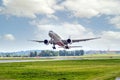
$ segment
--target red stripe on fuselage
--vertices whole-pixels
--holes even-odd
[[[61,42],[57,42],[57,46],[58,45],[63,47],[64,45],[65,44]]]

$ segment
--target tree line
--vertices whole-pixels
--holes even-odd
[[[79,56],[84,55],[84,50],[78,50],[70,51],[62,50],[58,51],[46,50],[33,50],[35,51],[31,50],[33,51],[29,51],[23,52],[25,51],[18,52],[4,53],[0,53],[0,57],[41,57],[54,56]]]
[[[84,50],[80,50],[70,51],[62,50],[58,51],[44,50],[38,53],[37,51],[31,52],[30,53],[29,57],[35,57],[39,56],[39,57],[52,56],[80,56],[84,55]]]

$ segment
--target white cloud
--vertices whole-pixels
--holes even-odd
[[[118,40],[119,42],[120,38],[120,34],[119,36],[120,32],[110,31],[103,31],[103,33],[102,33],[104,38],[106,38],[108,40]]]
[[[56,15],[53,14],[58,10],[62,10],[62,11],[64,10],[69,11],[73,14],[70,15],[73,15],[77,17],[91,18],[91,17],[103,15],[120,15],[120,6],[119,8],[120,1],[118,0],[65,0],[60,3],[59,4],[59,0],[3,0],[3,6],[1,8],[3,14],[12,15],[20,17],[25,17],[34,18],[38,17],[36,16],[37,14],[52,15],[52,17]]]
[[[65,3],[64,1],[62,5],[68,10],[71,11],[72,14],[73,12],[74,16],[78,17],[82,18],[80,17],[90,18],[95,16],[104,15],[104,14],[107,15],[120,15],[120,6],[119,8],[120,1],[118,0],[66,0]]]
[[[0,6],[0,12],[2,12],[2,8]]]
[[[92,49],[97,50],[109,50],[107,49],[114,50],[119,50],[120,48],[119,46],[120,42],[120,35],[119,37],[120,32],[110,31],[103,31],[101,34],[101,38],[99,39],[88,41],[84,43],[85,42],[81,42],[80,45],[82,45],[84,50],[94,50]]]
[[[118,49],[119,51],[120,38],[120,34],[119,36],[120,32],[110,31],[103,31],[102,34],[102,38],[101,43],[103,46],[104,47],[108,47],[112,49]]]
[[[43,20],[39,21],[34,21],[30,22],[34,25],[37,26],[36,32],[35,33],[37,36],[37,38],[42,39],[48,38],[48,33],[51,29],[52,30],[57,33],[63,38],[66,39],[70,36],[73,38],[78,38],[76,39],[81,38],[85,38],[92,37],[96,36],[88,29],[87,29],[81,25],[77,23],[68,23],[66,22],[58,24],[52,24],[47,20]]]
[[[10,40],[11,41],[15,40],[15,37],[11,34],[6,34],[2,37],[6,40]]]
[[[103,46],[104,48],[104,46],[108,47],[112,49],[118,49],[119,51],[120,38],[120,34],[119,36],[120,32],[112,31],[103,31],[102,34],[102,39],[101,43]]]
[[[109,20],[111,24],[115,25],[116,27],[116,28],[120,29],[120,16],[117,16]]]
[[[21,17],[22,17],[36,18],[36,15],[39,14],[51,15],[55,13],[56,10],[58,10],[62,9],[60,6],[56,5],[56,0],[3,0],[3,7],[0,9],[2,9],[2,13],[4,14],[16,16]]]

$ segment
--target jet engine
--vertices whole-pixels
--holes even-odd
[[[49,43],[49,41],[48,40],[44,40],[44,44],[48,45]]]
[[[70,44],[72,44],[72,40],[71,39],[67,39],[67,43]]]

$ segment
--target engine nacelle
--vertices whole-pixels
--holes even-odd
[[[70,44],[72,44],[72,40],[71,39],[67,39],[67,43]]]
[[[49,43],[49,41],[48,40],[44,40],[44,44],[48,45]]]

